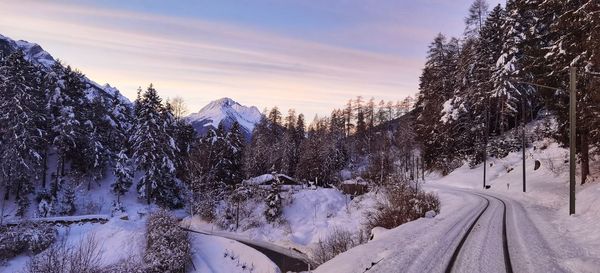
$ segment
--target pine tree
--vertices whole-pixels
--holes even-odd
[[[425,162],[429,167],[449,171],[454,161],[454,156],[453,151],[448,148],[452,145],[448,145],[452,140],[447,137],[449,128],[445,126],[441,120],[443,114],[444,106],[450,103],[457,86],[456,78],[454,72],[457,71],[458,51],[458,41],[453,38],[450,42],[446,42],[446,37],[441,34],[439,34],[430,45],[427,61],[420,79],[420,92],[415,106],[416,122],[416,132],[419,138],[423,141],[424,145],[423,149]]]
[[[521,101],[530,96],[533,91],[531,87],[527,85],[516,86],[514,80],[531,81],[531,77],[523,73],[524,55],[523,48],[524,42],[529,36],[528,30],[531,26],[531,22],[528,22],[525,10],[519,8],[520,1],[514,0],[508,0],[506,6],[506,11],[503,22],[501,32],[503,43],[501,54],[496,63],[496,68],[492,76],[493,84],[494,84],[492,98],[497,101],[498,113],[496,126],[501,134],[507,130],[516,126],[521,103]]]
[[[51,115],[52,125],[53,144],[56,148],[59,160],[57,166],[52,194],[56,197],[56,190],[60,187],[59,182],[61,177],[65,175],[65,169],[67,161],[72,156],[80,156],[82,152],[77,145],[84,135],[83,127],[85,105],[83,106],[85,98],[84,91],[85,85],[82,81],[83,74],[73,70],[69,66],[65,67],[58,63],[51,67],[54,75],[53,86],[50,96],[49,107]]]
[[[472,159],[471,164],[477,164],[483,160],[488,138],[495,128],[491,122],[498,112],[496,106],[496,100],[491,99],[494,83],[492,80],[492,76],[496,68],[496,62],[502,53],[502,37],[497,33],[501,33],[504,15],[504,11],[499,4],[490,12],[480,33],[479,41],[476,46],[476,58],[474,61],[474,68],[472,86],[472,91],[465,95],[466,112],[471,118],[469,125],[472,129],[468,131],[467,137],[472,139],[474,151],[471,155]]]
[[[600,110],[598,104],[600,91],[598,87],[598,80],[600,67],[599,52],[600,27],[598,25],[600,6],[597,2],[592,0],[582,1],[570,0],[566,1],[545,1],[541,9],[547,12],[547,16],[554,17],[557,9],[560,13],[550,26],[551,40],[549,49],[545,56],[553,70],[547,75],[549,81],[563,87],[568,91],[568,67],[578,67],[577,74],[577,128],[578,148],[580,152],[582,169],[582,179],[580,183],[584,184],[590,172],[589,166],[591,145],[595,142],[596,147],[599,143],[597,126],[600,122],[598,116]],[[560,131],[559,142],[568,143],[567,135],[568,131],[568,95],[563,93],[559,100],[554,99],[551,105],[556,114]]]
[[[230,161],[228,176],[229,174],[229,181],[232,181],[235,185],[241,182],[243,178],[243,171],[242,160],[244,151],[245,143],[245,139],[241,129],[240,125],[236,120],[233,124],[227,136],[227,140],[228,144]]]
[[[285,125],[285,130],[282,142],[285,157],[283,169],[284,173],[288,175],[294,177],[298,160],[298,151],[297,132],[296,128],[297,118],[294,110],[290,109],[286,118]]]
[[[177,146],[173,138],[169,133],[172,122],[172,114],[169,109],[162,105],[161,99],[151,84],[144,93],[136,106],[136,117],[133,135],[130,142],[133,143],[134,158],[139,171],[143,171],[143,175],[138,183],[137,188],[140,197],[145,198],[149,205],[153,200],[161,206],[174,207],[181,205],[180,186],[175,177],[175,154],[177,150]]]
[[[125,151],[126,150],[122,150],[117,154],[115,162],[114,171],[115,181],[111,184],[111,188],[113,192],[117,197],[117,203],[120,203],[120,197],[126,193],[132,185],[133,179],[133,171],[130,165],[130,160]]]
[[[7,57],[0,67],[0,107],[3,111],[0,115],[0,142],[2,146],[2,154],[0,158],[0,164],[2,180],[7,181],[6,185],[7,189],[15,193],[19,206],[17,215],[24,215],[26,209],[29,204],[29,194],[33,189],[33,180],[38,178],[43,168],[42,154],[45,147],[46,131],[38,126],[46,120],[46,115],[44,107],[45,99],[41,84],[41,76],[35,66],[26,61],[22,52],[18,51]]]
[[[272,183],[270,191],[265,200],[266,204],[265,216],[268,222],[275,222],[281,217],[282,213],[282,200],[280,194],[280,187],[281,183],[278,177],[274,176],[275,178]]]

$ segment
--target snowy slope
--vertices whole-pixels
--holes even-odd
[[[17,49],[19,49],[23,51],[27,60],[36,62],[42,65],[46,68],[50,68],[55,62],[54,58],[47,52],[42,49],[42,47],[37,44],[28,42],[23,40],[15,41],[11,39],[0,34],[0,51],[5,57]]]
[[[43,49],[40,45],[26,41],[20,40],[16,41],[0,34],[0,55],[5,57],[17,50],[23,51],[27,60],[39,64],[43,70],[48,71],[56,62],[52,55]],[[119,90],[107,84],[103,86],[98,84],[86,77],[83,78],[88,83],[90,87],[87,91],[90,99],[98,95],[104,95],[118,100],[126,105],[131,105],[131,101],[120,93]]]
[[[211,102],[199,111],[188,116],[188,119],[192,125],[198,132],[201,135],[205,134],[210,128],[216,128],[223,121],[226,128],[230,128],[236,120],[240,124],[243,132],[246,137],[250,136],[255,126],[260,120],[262,115],[256,106],[244,106],[229,98],[222,98]]]
[[[478,211],[481,206],[476,195],[483,194],[502,199],[508,206],[508,245],[515,272],[597,272],[600,267],[600,237],[597,232],[600,228],[600,217],[598,173],[593,171],[593,178],[586,185],[577,187],[577,214],[568,216],[568,161],[568,151],[551,140],[547,139],[533,143],[536,148],[527,149],[527,193],[522,193],[522,163],[521,152],[510,153],[505,159],[489,159],[487,184],[492,186],[490,190],[482,190],[482,165],[471,169],[467,164],[446,176],[430,175],[426,180],[424,189],[436,191],[441,199],[441,214],[432,219],[422,218],[385,232],[366,244],[351,249],[317,268],[317,272],[442,272],[448,256],[439,249],[453,249],[459,234],[454,234],[454,227],[464,227],[463,219],[471,219],[472,211]],[[461,263],[479,263],[489,267],[485,272],[501,271],[501,267],[485,264],[485,250],[480,253],[470,252],[474,258]],[[492,234],[496,232],[483,215],[484,222],[475,226],[474,233]],[[541,161],[541,168],[534,170],[535,159]],[[503,255],[494,255],[500,259],[491,261],[501,261]],[[425,270],[434,266],[436,270]],[[592,169],[597,170],[596,164]]]

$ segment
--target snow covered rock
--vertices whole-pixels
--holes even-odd
[[[436,216],[436,212],[432,210],[428,211],[425,214],[425,218],[434,218]]]
[[[380,238],[382,234],[386,233],[389,229],[382,227],[376,227],[371,230],[370,238],[368,239],[372,240]]]

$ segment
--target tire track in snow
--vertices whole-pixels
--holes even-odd
[[[456,263],[458,257],[462,248],[462,247],[472,231],[475,226],[481,217],[488,208],[490,203],[488,199],[480,196],[480,197],[486,201],[486,205],[484,207],[475,219],[468,228],[464,235],[460,241],[457,247],[453,253],[447,266],[445,272],[447,273],[451,273],[455,263]]]
[[[507,225],[507,206],[505,202],[501,199],[484,193],[476,193],[464,191],[460,191],[470,194],[478,196],[486,201],[486,205],[476,218],[471,224],[465,233],[454,252],[449,262],[445,272],[448,273],[452,272],[455,264],[458,259],[464,244],[470,236],[472,231],[476,225],[479,221],[482,215],[488,210],[490,202],[490,198],[497,200],[502,204],[502,243],[504,263],[505,269],[507,273],[513,273],[513,270],[509,250],[508,244]]]

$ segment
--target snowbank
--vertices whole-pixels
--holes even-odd
[[[230,239],[215,236],[191,233],[190,238],[192,250],[192,257],[193,265],[188,272],[236,273],[255,272],[276,273],[280,272],[277,266],[266,256],[250,247]]]

